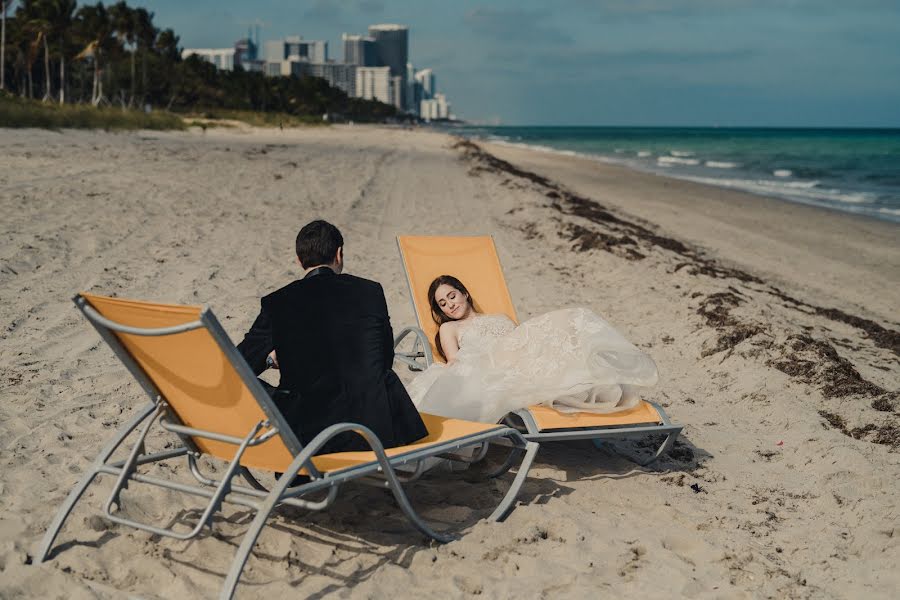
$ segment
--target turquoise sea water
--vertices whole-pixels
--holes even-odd
[[[534,147],[548,151],[584,155],[650,172],[868,216],[900,224],[900,129],[672,128],[578,127],[491,127],[465,126],[453,129],[457,133],[472,138]]]

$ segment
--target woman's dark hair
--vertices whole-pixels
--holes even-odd
[[[316,220],[305,225],[298,233],[295,244],[296,253],[301,264],[304,268],[333,263],[338,250],[344,243],[340,231],[333,225],[323,220]]]
[[[480,312],[476,304],[474,299],[462,282],[456,278],[450,275],[441,275],[433,280],[429,287],[428,296],[432,319],[440,327],[443,323],[455,320],[445,314],[438,303],[435,298],[435,293],[440,286],[445,284],[455,289],[464,294],[475,312]],[[441,344],[439,330],[435,335],[435,345],[441,357],[446,361],[447,359]]]

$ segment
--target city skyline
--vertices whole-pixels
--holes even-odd
[[[832,0],[759,1],[667,0],[604,1],[562,0],[552,8],[534,0],[490,2],[427,3],[398,0],[315,1],[300,6],[275,0],[262,0],[249,7],[232,1],[182,3],[162,0],[145,4],[163,26],[174,27],[184,47],[224,47],[247,35],[248,26],[261,23],[260,41],[294,35],[329,41],[334,59],[338,57],[342,33],[364,34],[371,23],[402,23],[410,27],[409,56],[417,68],[431,67],[439,76],[441,90],[453,98],[455,114],[474,122],[546,125],[801,126],[900,126],[900,4],[881,0],[864,0],[851,6]]]
[[[236,40],[232,47],[216,48],[183,47],[180,51],[182,58],[196,56],[214,65],[216,69],[230,71],[238,68],[271,76],[318,77],[352,97],[376,100],[395,107],[398,111],[430,121],[456,119],[446,95],[437,91],[434,69],[416,69],[409,56],[409,29],[405,24],[370,24],[366,35],[342,33],[342,58],[338,60],[329,56],[329,42],[325,40],[312,40],[297,34],[274,40],[261,40],[258,27],[248,29],[247,37]]]

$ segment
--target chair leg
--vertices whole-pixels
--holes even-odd
[[[84,492],[98,474],[98,470],[92,469],[84,475],[75,488],[73,488],[62,505],[61,505],[43,537],[39,548],[34,558],[34,564],[41,564],[48,556],[53,543],[68,516]]]
[[[89,470],[85,474],[74,489],[70,492],[65,501],[58,510],[53,520],[46,531],[34,560],[37,565],[47,558],[54,541],[68,516],[88,486],[99,473],[99,467],[103,465],[129,434],[146,418],[157,410],[156,404],[152,403],[147,405],[120,428],[116,435],[100,452]]]
[[[527,442],[525,452],[517,473],[506,495],[498,506],[489,518],[495,521],[502,521],[509,513],[512,509],[519,492],[526,479],[534,459],[539,449],[539,444],[532,442]]]
[[[233,559],[219,596],[221,600],[230,600],[233,596],[243,568],[270,514],[289,485],[292,478],[285,476],[280,478],[260,507],[243,538],[240,546]]]
[[[518,454],[523,451],[521,447],[513,447],[510,451],[505,460],[498,468],[486,474],[487,478],[491,479],[499,477],[503,475],[510,470],[514,463]]]
[[[269,491],[266,487],[262,485],[248,469],[244,467],[240,467],[239,472],[245,481],[254,489],[268,493]]]
[[[425,535],[441,543],[447,543],[456,539],[457,536],[446,534],[442,534],[435,531],[428,526],[411,505],[393,468],[388,462],[382,451],[380,453],[376,448],[376,454],[382,464],[384,475],[397,503],[415,528]]]
[[[240,545],[233,559],[219,596],[221,600],[230,600],[233,596],[243,569],[256,542],[270,514],[282,499],[285,492],[291,485],[293,478],[290,474],[298,473],[306,464],[317,449],[315,446],[308,446],[295,457],[283,476],[279,478],[258,509],[257,513],[244,536]],[[333,494],[329,492],[329,498],[326,502],[333,500]]]
[[[666,438],[656,451],[653,456],[644,461],[638,462],[639,466],[648,466],[654,462],[671,449],[678,435],[678,432],[668,434]]]

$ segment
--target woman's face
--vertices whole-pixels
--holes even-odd
[[[454,320],[462,319],[469,315],[471,309],[471,305],[467,296],[455,288],[447,284],[442,284],[435,291],[434,298],[438,305],[446,316]]]

